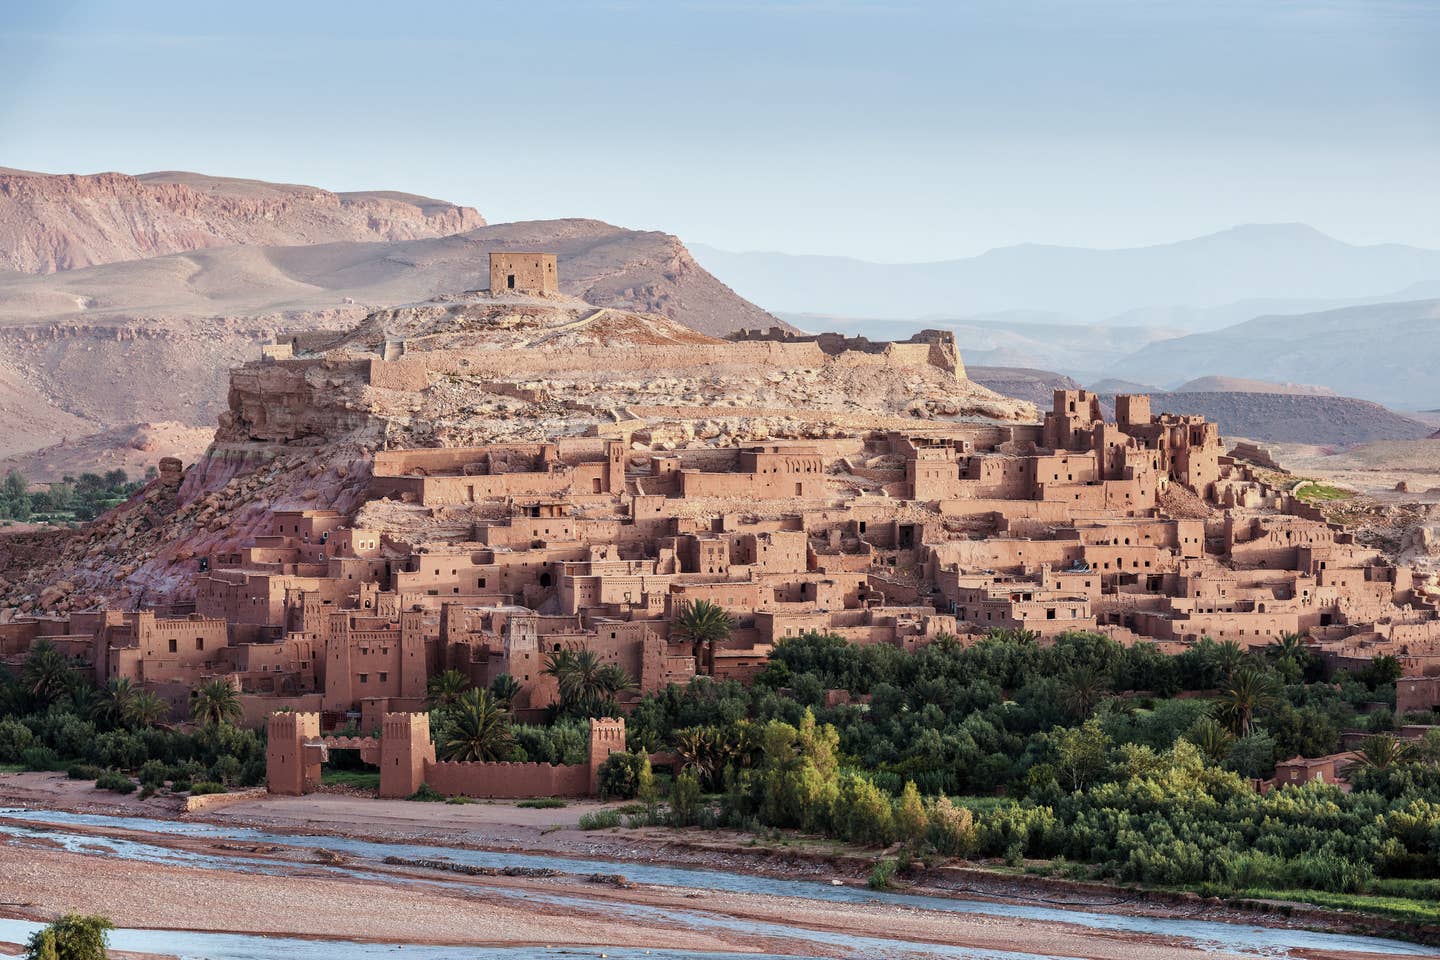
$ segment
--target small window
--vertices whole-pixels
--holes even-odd
[[[202,637],[197,637],[195,640],[195,649],[198,651],[204,651],[204,641]]]
[[[379,672],[379,682],[384,683],[388,681],[388,672]]]
[[[368,683],[369,677],[368,673],[360,673],[359,676],[359,682],[363,684]]]
[[[178,652],[178,643],[176,639],[172,638],[168,642],[168,649],[170,653],[174,653]]]

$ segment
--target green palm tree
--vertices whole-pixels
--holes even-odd
[[[459,671],[454,669],[448,669],[431,677],[427,685],[427,699],[432,707],[447,707],[454,704],[471,685],[469,679]]]
[[[1269,645],[1266,649],[1266,653],[1274,659],[1291,659],[1302,663],[1309,657],[1308,640],[1304,635],[1292,632],[1286,632],[1281,635],[1276,642]]]
[[[168,718],[170,713],[170,705],[149,690],[140,690],[133,693],[126,702],[122,718],[125,723],[138,728],[146,728],[155,726]]]
[[[514,745],[509,717],[487,690],[472,687],[460,695],[449,711],[449,725],[439,751],[442,759],[449,761],[494,761],[508,759]]]
[[[494,678],[490,686],[491,695],[499,702],[504,709],[508,711],[512,709],[512,702],[521,690],[521,685],[509,673],[502,673]]]
[[[615,699],[618,694],[635,686],[634,682],[619,664],[605,664],[592,649],[582,648],[578,650],[562,650],[547,653],[543,672],[556,678],[561,712],[577,716],[590,717],[607,715],[615,709]]]
[[[1109,694],[1109,682],[1107,677],[1092,665],[1082,665],[1070,670],[1059,690],[1059,704],[1070,714],[1082,720],[1088,718],[1099,704]]]
[[[702,659],[702,650],[712,650],[729,637],[734,627],[734,620],[720,605],[705,599],[684,602],[676,613],[671,630],[677,638],[691,641],[697,662]]]
[[[1412,744],[1389,734],[1375,734],[1364,739],[1352,765],[1368,769],[1383,770],[1409,760],[1412,755]]]
[[[1219,701],[1221,716],[1228,721],[1229,729],[1238,736],[1247,736],[1254,731],[1254,715],[1279,704],[1279,687],[1273,676],[1266,672],[1249,667],[1241,667],[1234,672],[1221,690]]]
[[[1244,664],[1247,658],[1246,652],[1237,641],[1227,640],[1216,643],[1213,653],[1223,679],[1227,681],[1233,678],[1235,674]]]
[[[127,704],[137,691],[130,678],[121,678],[111,678],[106,684],[93,712],[93,719],[105,725],[113,727],[125,722],[125,712]]]
[[[1235,740],[1234,736],[1224,725],[1209,717],[1203,717],[1185,734],[1185,739],[1196,746],[1211,763],[1218,765],[1224,762],[1229,755]]]
[[[33,645],[22,669],[21,680],[23,689],[37,702],[46,706],[68,693],[78,685],[79,677],[72,663],[49,640],[40,640]]]
[[[216,678],[203,682],[190,693],[190,718],[203,725],[238,722],[244,714],[238,693],[234,686],[223,679]]]

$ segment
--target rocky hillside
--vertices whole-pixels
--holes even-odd
[[[351,514],[366,501],[372,452],[392,447],[451,446],[566,436],[629,437],[634,459],[678,448],[734,447],[772,439],[823,438],[864,429],[910,427],[921,421],[982,417],[1013,421],[1034,419],[1035,408],[994,394],[924,353],[826,354],[813,345],[718,341],[662,315],[595,306],[570,296],[526,297],[478,292],[373,312],[346,332],[303,335],[234,370],[214,445],[184,474],[161,466],[160,477],[121,508],[37,551],[31,544],[0,536],[0,619],[18,612],[83,608],[100,603],[185,599],[199,557],[230,548],[265,530],[271,508],[323,507]],[[406,526],[423,531],[450,524],[468,530],[471,515],[387,500],[385,514],[403,514]],[[845,476],[834,481],[866,485],[864,476]]]
[[[967,364],[967,373],[975,382],[1002,395],[1030,402],[1042,410],[1048,410],[1052,408],[1054,391],[1079,389],[1080,385],[1070,377],[1049,371],[1024,368],[980,366]]]
[[[1334,390],[1327,387],[1304,384],[1276,383],[1233,377],[1219,376],[1203,376],[1174,387],[1172,393],[1258,393],[1338,397]]]
[[[1199,414],[1219,424],[1222,434],[1229,438],[1239,437],[1270,442],[1342,446],[1386,440],[1414,440],[1427,436],[1433,427],[1365,400],[1303,392],[1248,392],[1237,389],[1172,391],[1164,392],[1114,380],[1096,384],[1091,390],[1100,394],[1107,417],[1113,415],[1113,397],[1120,392],[1150,393],[1153,410],[1179,414]],[[972,380],[1001,394],[1033,403],[1048,410],[1055,389],[1077,389],[1075,380],[1053,371],[967,365]],[[1226,378],[1204,378],[1186,386],[1199,388],[1207,381],[1230,387],[1244,382]]]
[[[54,482],[67,475],[76,476],[86,472],[102,473],[121,468],[132,479],[141,479],[150,468],[156,468],[163,457],[174,457],[190,463],[202,455],[213,439],[214,428],[188,426],[174,422],[129,424],[73,439],[69,439],[22,456],[0,459],[0,475],[16,469],[32,482]]]
[[[1355,398],[1289,394],[1229,392],[1173,392],[1152,394],[1152,409],[1179,414],[1199,414],[1219,424],[1222,434],[1228,438],[1243,437],[1262,441],[1340,446],[1383,440],[1411,440],[1424,437],[1430,432],[1428,427],[1377,404]]]
[[[483,226],[485,221],[476,210],[428,198],[388,191],[336,193],[309,186],[213,177],[188,172],[159,172],[133,176],[117,173],[86,175],[54,175],[0,169],[0,270],[46,273],[220,246],[282,246],[350,241],[390,241],[446,236]]]
[[[0,434],[0,456],[13,455],[116,425],[172,420],[195,426],[212,425],[224,404],[226,371],[256,355],[259,344],[286,330],[344,329],[374,310],[487,286],[487,254],[495,249],[542,249],[559,254],[562,289],[594,304],[658,314],[711,334],[774,325],[779,322],[732,292],[698,266],[677,238],[663,233],[632,231],[591,220],[558,220],[488,226],[454,236],[383,243],[332,243],[309,246],[216,248],[36,276],[12,275],[0,279],[0,408],[27,428]]]

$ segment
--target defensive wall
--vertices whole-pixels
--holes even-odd
[[[424,784],[445,795],[513,799],[540,796],[582,797],[598,794],[600,767],[611,754],[626,750],[625,719],[596,718],[591,720],[588,760],[583,764],[436,761],[427,712],[384,713],[379,737],[321,737],[319,713],[275,712],[268,717],[267,788],[274,794],[301,795],[313,792],[321,782],[322,767],[332,749],[357,750],[364,761],[380,767],[380,797],[407,798]]]
[[[832,355],[815,342],[746,341],[687,346],[669,345],[629,345],[622,351],[603,345],[582,345],[564,351],[532,350],[456,350],[412,352],[390,362],[378,356],[367,358],[367,380],[370,386],[413,391],[424,388],[430,374],[456,374],[511,379],[528,372],[539,377],[564,373],[629,372],[653,375],[658,370],[739,366],[750,368],[822,368],[833,365],[855,368],[871,367],[909,369],[928,364],[959,378],[964,376],[963,367],[930,344],[887,344],[880,353],[848,350]],[[282,361],[284,365],[311,361]]]

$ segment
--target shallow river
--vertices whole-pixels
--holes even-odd
[[[383,843],[322,835],[297,835],[201,823],[7,808],[0,809],[0,834],[24,836],[38,832],[16,820],[50,825],[39,834],[73,851],[128,860],[240,872],[274,872],[294,869],[294,862],[204,854],[131,840],[64,831],[66,825],[299,848],[324,848],[349,855],[357,862],[326,868],[339,875],[373,877],[362,861],[378,864],[385,856],[446,860],[478,867],[544,867],[570,874],[623,873],[630,881],[657,886],[716,890],[852,904],[883,903],[934,911],[1016,917],[1158,936],[1170,942],[1188,942],[1206,948],[1266,957],[1283,957],[1300,948],[1361,951],[1393,956],[1440,956],[1433,949],[1387,939],[1242,926],[1211,921],[1150,918],[1035,905],[997,903],[867,890],[803,880],[774,879],[737,873],[604,860],[472,850],[413,843]],[[607,948],[447,948],[325,943],[296,939],[167,931],[124,930],[111,938],[115,949],[167,952],[216,960],[317,960],[335,957],[393,957],[402,960],[470,960],[477,957],[586,956],[677,958],[688,960],[759,955]],[[912,941],[855,936],[792,925],[743,920],[705,912],[617,903],[607,904],[606,912],[705,930],[730,931],[807,941],[838,957],[944,957],[965,960],[1053,960],[1029,954],[943,946]],[[504,878],[487,878],[487,893],[555,904],[593,907],[593,902],[579,897],[494,886]],[[0,941],[22,942],[34,925],[0,919]],[[470,887],[464,880],[409,881],[451,887]],[[407,882],[386,875],[387,883]]]

